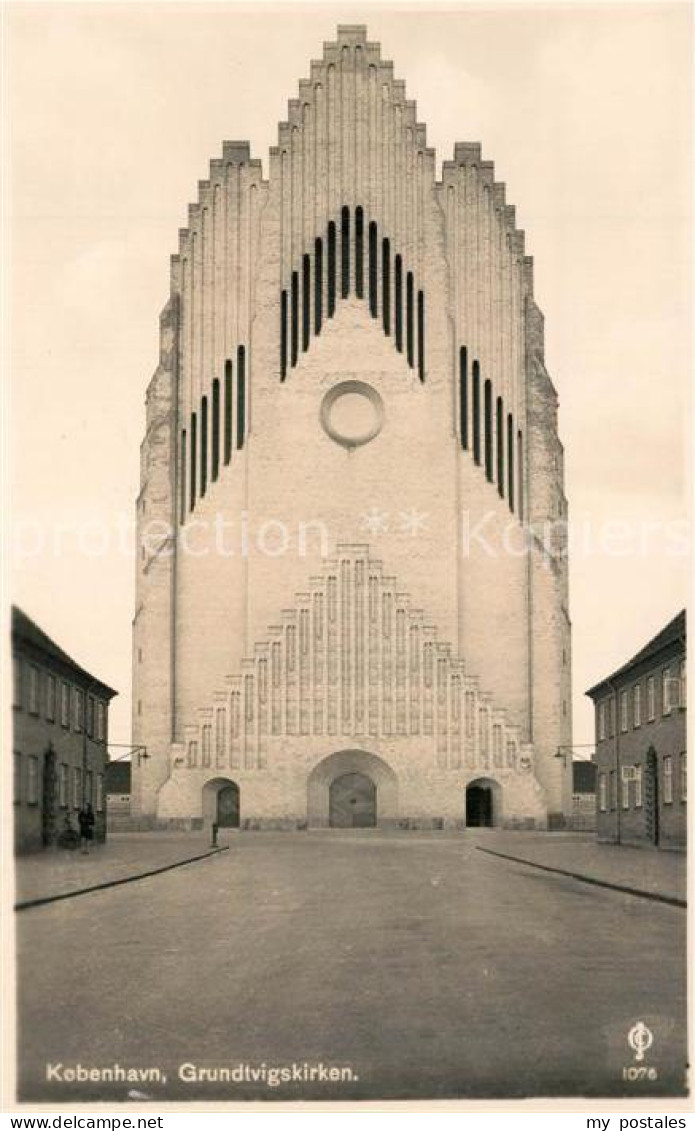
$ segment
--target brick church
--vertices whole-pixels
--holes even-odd
[[[171,294],[161,316],[160,361],[149,386],[137,513],[140,543],[133,648],[133,740],[149,754],[133,767],[132,812],[152,825],[295,829],[333,827],[461,828],[468,826],[561,827],[571,811],[570,643],[566,557],[561,540],[541,533],[567,516],[556,392],[544,364],[543,317],[533,298],[533,268],[504,189],[478,144],[458,143],[440,170],[402,81],[362,26],[342,26],[299,85],[270,154],[268,178],[245,142],[225,142],[209,169],[171,262]]]

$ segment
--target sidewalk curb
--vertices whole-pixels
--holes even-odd
[[[153,869],[97,884],[63,893],[29,900],[15,904],[14,911],[21,911],[72,898],[82,895],[122,885],[160,874],[194,862],[200,861],[229,850],[229,846],[221,846],[198,855]]]
[[[523,858],[483,847],[477,845],[477,850],[497,857],[526,865],[544,871],[569,877],[581,882],[605,888],[634,896],[683,908],[687,908],[687,901],[678,897],[665,895],[611,882],[571,871],[539,863]]]

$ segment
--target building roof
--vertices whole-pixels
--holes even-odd
[[[686,632],[686,611],[682,610],[625,664],[586,691],[586,695],[593,698],[610,683],[627,673],[636,666],[656,657],[664,651],[676,644],[685,640]]]
[[[12,639],[14,644],[25,644],[36,653],[39,653],[79,679],[82,684],[89,684],[108,700],[119,693],[95,677],[75,661],[30,618],[18,606],[12,606]]]
[[[107,794],[129,794],[131,791],[131,762],[124,760],[122,761],[112,761],[108,762],[105,768],[105,786]]]
[[[585,760],[577,760],[572,763],[573,793],[595,793],[596,781],[597,766],[593,761]]]

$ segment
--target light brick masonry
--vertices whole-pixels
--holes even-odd
[[[155,824],[199,826],[203,822],[294,828],[348,823],[352,804],[356,823],[418,827],[489,823],[543,827],[562,824],[571,811],[571,766],[558,750],[571,744],[570,647],[566,558],[560,537],[547,538],[548,525],[566,521],[562,448],[557,433],[557,396],[544,364],[542,316],[533,299],[532,266],[504,191],[478,145],[458,144],[437,182],[434,157],[403,86],[363,28],[349,26],[314,61],[272,149],[268,181],[246,143],[225,142],[200,190],[172,263],[171,297],[162,315],[160,364],[148,390],[138,513],[140,543],[134,628],[134,741],[150,755],[133,768],[133,812]]]

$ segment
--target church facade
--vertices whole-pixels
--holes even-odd
[[[152,825],[198,827],[208,822],[244,828],[562,826],[571,809],[570,629],[565,544],[557,532],[567,516],[555,389],[544,365],[543,317],[534,300],[532,264],[503,186],[477,144],[457,143],[438,180],[434,153],[402,83],[361,26],[343,26],[301,83],[271,153],[268,179],[246,143],[226,142],[200,187],[171,265],[171,295],[162,313],[160,362],[148,389],[137,513],[139,544],[133,642],[133,742],[148,751],[133,770],[131,812]]]

